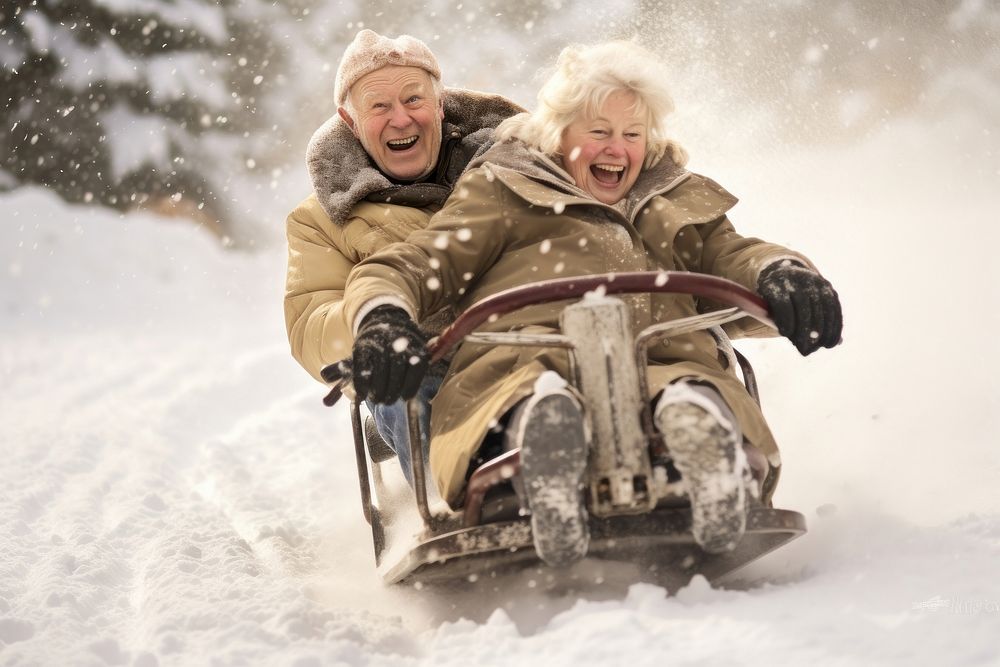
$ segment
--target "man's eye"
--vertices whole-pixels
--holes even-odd
[[[377,102],[379,103],[374,103],[372,106],[373,109],[384,109],[388,108],[388,104],[383,102]]]
[[[406,100],[406,103],[409,104],[415,103],[420,101],[423,99],[418,95],[414,95],[412,96]]]

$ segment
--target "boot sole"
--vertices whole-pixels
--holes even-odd
[[[746,530],[746,490],[744,482],[742,451],[733,434],[705,409],[691,403],[678,403],[665,407],[658,421],[674,464],[685,482],[692,509],[692,530],[696,541],[707,553],[722,553],[734,549]]]
[[[549,565],[564,566],[576,561],[586,555],[589,542],[588,516],[582,498],[587,460],[587,446],[581,412],[576,402],[567,395],[553,394],[542,397],[528,407],[522,433],[518,434],[521,444],[521,474],[531,515],[532,533],[536,551],[541,559]]]

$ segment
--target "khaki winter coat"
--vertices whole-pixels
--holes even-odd
[[[404,240],[411,232],[426,227],[431,215],[441,207],[470,160],[492,144],[492,130],[502,120],[523,110],[503,97],[447,88],[443,97],[445,113],[442,128],[442,145],[437,167],[428,179],[419,183],[394,183],[378,170],[345,123],[335,115],[314,134],[306,154],[314,191],[287,217],[288,261],[284,307],[287,332],[293,357],[318,381],[323,367],[350,355],[354,338],[341,313],[343,293],[348,274],[355,264],[391,243]],[[432,318],[425,318],[420,325],[435,332],[453,319],[451,309],[443,309]]]
[[[503,289],[549,278],[639,270],[689,270],[723,276],[754,290],[760,270],[778,260],[790,257],[812,267],[808,259],[783,247],[737,234],[725,213],[738,201],[715,182],[677,167],[666,156],[657,166],[643,171],[627,197],[615,207],[599,203],[574,185],[570,176],[550,159],[515,140],[496,145],[474,164],[458,183],[453,195],[428,226],[358,265],[350,274],[344,304],[345,326],[364,314],[372,301],[391,299],[418,317],[452,303],[460,310]],[[470,461],[491,424],[531,391],[536,379],[547,369],[567,377],[568,365],[564,351],[465,345],[459,348],[438,395],[432,403],[430,465],[441,495],[453,506],[460,504]],[[779,464],[777,446],[758,408],[732,370],[719,357],[714,339],[708,332],[696,332],[651,348],[648,378],[651,397],[672,380],[689,376],[709,381],[719,390],[741,423],[745,437],[762,450],[774,466]],[[655,322],[693,315],[706,306],[685,295],[655,294],[624,297],[632,312],[634,333]],[[535,306],[501,317],[480,330],[553,332],[565,302]],[[767,327],[750,326],[737,333],[774,335]]]

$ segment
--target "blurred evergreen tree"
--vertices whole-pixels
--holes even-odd
[[[234,230],[233,212],[226,195],[230,180],[249,164],[246,154],[253,144],[247,141],[269,122],[258,109],[258,99],[267,93],[279,65],[266,30],[275,9],[261,0],[144,0],[135,3],[112,0],[36,0],[0,7],[0,188],[32,183],[48,186],[70,202],[93,202],[121,209],[147,205],[161,211],[173,207],[226,235]]]

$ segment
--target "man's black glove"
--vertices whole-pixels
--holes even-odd
[[[822,347],[832,348],[840,342],[842,329],[842,313],[838,295],[829,282],[817,273],[797,263],[782,261],[766,267],[758,279],[758,291],[767,303],[779,333],[790,340],[804,357]]]
[[[428,338],[404,310],[393,305],[382,305],[375,308],[365,316],[361,323],[353,346],[352,363],[353,386],[359,399],[368,398],[375,403],[392,404],[401,398],[407,400],[415,396],[428,367],[429,355],[426,345]]]

